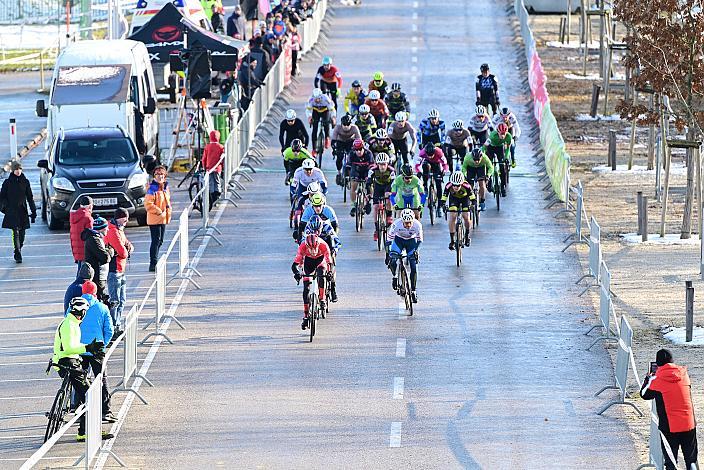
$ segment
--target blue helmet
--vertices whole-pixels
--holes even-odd
[[[324,56],[322,60],[322,65],[328,65],[332,64],[332,58],[328,56]]]
[[[322,229],[323,223],[321,218],[317,215],[313,215],[309,220],[309,221],[306,227],[306,230],[312,232],[319,233]]]

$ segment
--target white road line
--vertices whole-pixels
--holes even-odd
[[[413,4],[413,8],[416,9],[419,7],[419,3],[418,1],[414,1]]]
[[[418,72],[418,67],[416,66],[412,66],[411,68],[411,72],[415,74],[416,73]]]
[[[393,399],[395,399],[402,400],[404,395],[404,381],[405,383],[404,377],[394,377],[394,382]]]
[[[415,24],[412,24],[412,31],[414,31],[414,32],[418,30],[418,28],[417,24],[413,23]]]
[[[416,56],[412,56],[411,61],[413,63],[417,63],[418,61],[418,57]]]
[[[418,18],[418,14],[417,12],[413,12],[412,14],[412,18],[413,20],[417,20]]]
[[[48,361],[44,360],[46,361],[29,362],[25,362],[7,363],[0,363],[0,367],[7,366],[18,366],[35,365],[39,365],[41,364],[46,365]]]
[[[414,46],[412,48],[411,46],[411,51],[414,55],[415,54],[418,52],[418,47]]]
[[[417,43],[418,41],[418,37],[416,36],[412,36],[411,40],[413,43]],[[9,248],[11,248],[10,246]]]
[[[391,427],[389,443],[389,448],[401,448],[401,430],[402,422],[392,422]]]
[[[411,77],[411,81],[412,83],[416,83],[417,81],[417,77],[416,75],[412,75]]]
[[[57,376],[56,377],[44,378],[40,378],[18,379],[4,379],[0,380],[0,383],[21,382],[47,381],[52,381],[61,380],[61,378]]]
[[[46,395],[44,396],[22,396],[4,397],[0,397],[0,400],[7,400],[5,401],[14,400],[29,400],[38,399],[53,398],[56,396],[54,395]]]
[[[399,301],[398,308],[398,314],[399,320],[403,320],[408,319],[408,315],[407,315],[405,307],[405,303],[403,301]]]
[[[397,339],[396,350],[396,357],[399,358],[405,358],[406,356],[406,339],[404,338],[399,338]]]

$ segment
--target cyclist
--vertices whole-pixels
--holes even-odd
[[[322,187],[318,181],[312,181],[306,188],[306,190],[301,193],[301,197],[297,198],[293,205],[294,212],[299,215],[306,209],[310,206],[310,200],[313,195],[319,193],[323,195]]]
[[[338,301],[338,297],[336,291],[336,271],[335,266],[337,253],[342,245],[339,238],[329,222],[314,214],[309,221],[306,227],[305,234],[306,236],[312,233],[317,235],[327,244],[330,249],[332,262],[331,266],[329,279],[331,283],[331,301],[334,303]]]
[[[443,151],[429,142],[425,146],[420,152],[418,156],[419,161],[416,164],[416,172],[419,177],[422,173],[424,187],[429,187],[428,183],[431,173],[436,186],[436,194],[440,197],[443,191],[443,175],[449,168]],[[438,203],[437,212],[439,218],[441,209]]]
[[[510,156],[510,148],[512,141],[512,137],[508,130],[506,124],[502,123],[497,126],[497,129],[491,132],[483,148],[491,160],[499,162],[499,167],[494,171],[498,171],[501,179],[501,196],[506,196],[506,188],[508,171],[509,171],[507,163]],[[494,192],[500,188],[493,188]]]
[[[410,276],[411,298],[413,303],[417,303],[416,285],[417,275],[418,250],[423,240],[423,230],[420,221],[415,218],[412,210],[408,209],[404,209],[400,218],[393,222],[387,234],[387,247],[389,245],[388,266],[392,273],[392,286],[394,290],[398,290],[397,266],[398,260],[405,250],[410,267]]]
[[[77,407],[85,402],[85,395],[90,385],[85,371],[82,367],[80,355],[88,352],[98,357],[104,354],[103,349],[103,343],[95,340],[88,344],[82,344],[80,324],[85,316],[90,306],[88,301],[81,297],[76,297],[70,300],[67,313],[56,330],[54,341],[52,363],[62,366],[57,368],[59,375],[63,378],[68,374],[74,393],[74,402]],[[85,414],[79,418],[78,433],[76,439],[80,442],[84,442],[86,438],[85,423]]]
[[[303,319],[301,327],[304,331],[308,326],[309,310],[308,298],[311,284],[311,277],[316,272],[318,276],[319,300],[324,309],[326,303],[325,294],[325,283],[326,275],[329,271],[332,261],[329,247],[319,236],[312,232],[306,236],[304,242],[299,245],[297,253],[291,266],[296,281],[303,279],[304,283],[303,295],[304,309]]]
[[[292,178],[291,185],[291,191],[294,198],[299,198],[306,189],[308,185],[314,182],[318,182],[324,195],[327,191],[327,181],[321,169],[317,168],[314,160],[309,158],[303,161],[301,167],[296,170]]]
[[[407,114],[403,111],[398,111],[395,116],[395,121],[390,124],[389,127],[388,134],[393,144],[396,151],[400,154],[404,164],[408,164],[408,158],[409,152],[413,155],[417,143],[416,132],[413,126],[407,119]],[[408,147],[407,136],[410,136],[412,141],[410,148]]]
[[[374,116],[378,128],[386,128],[386,120],[389,115],[389,110],[385,102],[381,98],[380,92],[377,90],[371,90],[365,104],[369,106],[371,114]]]
[[[342,169],[346,155],[351,151],[353,141],[361,138],[361,134],[358,127],[352,123],[352,118],[347,114],[340,119],[340,123],[333,129],[332,138],[332,147],[336,162],[337,171],[336,182],[340,186],[344,184],[342,173]]]
[[[320,88],[315,88],[312,93],[307,105],[306,112],[309,123],[312,127],[312,138],[315,139],[318,134],[318,125],[322,120],[325,138],[325,148],[330,147],[330,123],[335,124],[336,110],[335,105],[328,95],[324,95]],[[312,153],[314,156],[316,151],[314,147]]]
[[[471,242],[470,234],[471,226],[470,224],[469,213],[472,202],[475,198],[472,188],[466,181],[463,172],[459,170],[452,173],[450,180],[446,186],[442,196],[441,204],[450,214],[448,217],[448,223],[450,238],[449,250],[454,250],[456,242],[469,246]],[[462,211],[462,217],[466,228],[464,240],[459,240],[455,241],[455,227],[458,211]]]
[[[491,107],[492,115],[497,113],[498,108],[500,107],[499,88],[498,80],[495,75],[490,73],[489,64],[485,63],[480,66],[481,74],[477,76],[475,85],[476,93],[476,105],[482,105],[488,108]]]
[[[383,128],[379,128],[375,133],[368,141],[369,148],[375,156],[380,153],[385,153],[391,157],[393,155],[395,161],[395,149],[394,145],[392,141],[389,137],[387,131]]]
[[[300,139],[304,147],[307,147],[309,142],[309,136],[304,124],[293,109],[286,110],[285,118],[280,124],[279,140],[281,147],[281,153],[291,146],[291,143],[296,139]]]
[[[439,146],[445,141],[445,125],[444,121],[440,120],[440,112],[436,109],[431,109],[427,118],[421,121],[418,128],[418,140],[423,147],[429,142]]]
[[[464,128],[464,124],[462,120],[458,119],[453,122],[452,127],[446,134],[445,145],[445,155],[450,169],[455,169],[460,167],[467,153],[467,150],[472,148],[472,141],[470,132]],[[453,153],[457,153],[456,165],[453,166]]]
[[[359,111],[356,117],[354,122],[357,126],[361,134],[363,140],[367,140],[377,129],[377,125],[376,121],[374,117],[370,112],[370,108],[367,104],[363,104],[359,107]]]
[[[401,83],[393,83],[391,86],[391,91],[385,97],[385,101],[389,111],[389,116],[395,118],[399,112],[403,112],[409,115],[411,111],[410,104],[406,96],[406,94],[401,91]]]
[[[411,166],[406,164],[401,167],[400,175],[394,179],[391,188],[390,201],[395,210],[400,211],[406,208],[410,208],[414,211],[416,218],[420,218],[420,211],[426,200],[426,194],[422,182],[413,172]]]
[[[310,152],[304,148],[302,141],[299,139],[295,139],[291,142],[291,146],[283,152],[283,161],[286,172],[285,183],[288,186],[292,177],[296,170],[300,167],[304,160],[313,158]]]
[[[369,92],[375,90],[379,91],[380,95],[380,99],[384,99],[387,93],[388,83],[384,79],[384,74],[379,71],[374,73],[372,79],[369,83],[368,88]]]
[[[371,197],[374,205],[374,216],[376,222],[378,211],[383,210],[385,211],[387,226],[393,223],[390,199],[388,199],[391,193],[391,187],[396,175],[393,166],[390,165],[390,156],[385,153],[378,153],[375,158],[375,165],[370,167],[366,182],[368,197]],[[380,227],[377,226],[373,236],[375,242],[377,240]],[[380,206],[386,197],[387,198],[385,208]]]
[[[363,89],[361,84],[358,80],[354,80],[351,85],[351,87],[344,99],[344,109],[346,113],[353,115],[357,114],[360,106],[363,105],[366,99],[367,95]]]
[[[342,76],[338,68],[332,64],[332,58],[326,55],[322,60],[322,64],[318,69],[315,77],[314,84],[314,88],[320,88],[323,93],[327,93],[332,100],[336,110],[337,108],[337,99],[339,91],[342,89]]]
[[[318,215],[324,220],[328,221],[334,230],[338,232],[338,220],[334,209],[326,204],[326,198],[321,194],[314,194],[310,199],[311,205],[303,212],[298,230],[298,234],[303,234],[309,221],[314,215]],[[300,235],[296,235],[294,238],[298,239]]]
[[[512,137],[512,141],[510,146],[511,164],[512,168],[516,167],[515,152],[516,144],[521,134],[521,130],[515,115],[508,107],[503,107],[499,113],[494,116],[493,122],[495,129],[501,123],[506,123],[508,130]]]
[[[461,168],[466,177],[467,181],[472,181],[477,180],[479,187],[479,205],[481,211],[485,210],[485,198],[487,187],[486,181],[493,175],[494,169],[491,161],[485,153],[482,147],[474,147],[470,155],[465,158]]]
[[[356,139],[352,145],[352,150],[348,155],[346,169],[349,173],[351,181],[350,194],[355,195],[359,184],[365,181],[369,171],[370,166],[374,163],[374,157],[371,151],[365,147],[364,142],[360,139]],[[354,217],[357,210],[363,209],[356,207],[356,200],[352,198],[352,207],[350,212],[350,216]],[[365,213],[368,214],[371,212],[371,204],[367,202],[364,208]]]
[[[482,105],[477,105],[475,109],[475,113],[470,120],[470,124],[468,128],[476,145],[482,145],[488,138],[489,133],[492,127],[492,122],[486,111],[486,108]]]

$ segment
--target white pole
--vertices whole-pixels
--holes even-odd
[[[11,153],[10,158],[13,159],[17,158],[18,151],[17,138],[17,134],[16,119],[11,117],[9,121],[10,141],[10,151]]]

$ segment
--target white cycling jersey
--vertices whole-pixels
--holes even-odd
[[[480,115],[476,114],[471,117],[468,128],[476,132],[482,132],[488,130],[491,125],[491,120],[488,115]]]
[[[514,113],[510,112],[509,115],[509,131],[514,139],[518,139],[521,134],[521,130]],[[493,118],[493,127],[496,128],[501,123],[505,122],[503,118],[500,113],[496,113]]]
[[[318,182],[325,185],[327,188],[327,181],[322,171],[318,168],[314,168],[310,175],[307,174],[301,166],[294,173],[291,185],[295,188],[302,184],[306,188],[310,183],[314,182]]]
[[[406,240],[412,239],[416,238],[419,242],[423,242],[423,233],[422,224],[418,220],[414,220],[410,228],[406,228],[403,224],[402,219],[398,218],[390,227],[387,234],[387,240],[393,241],[396,236]]]

